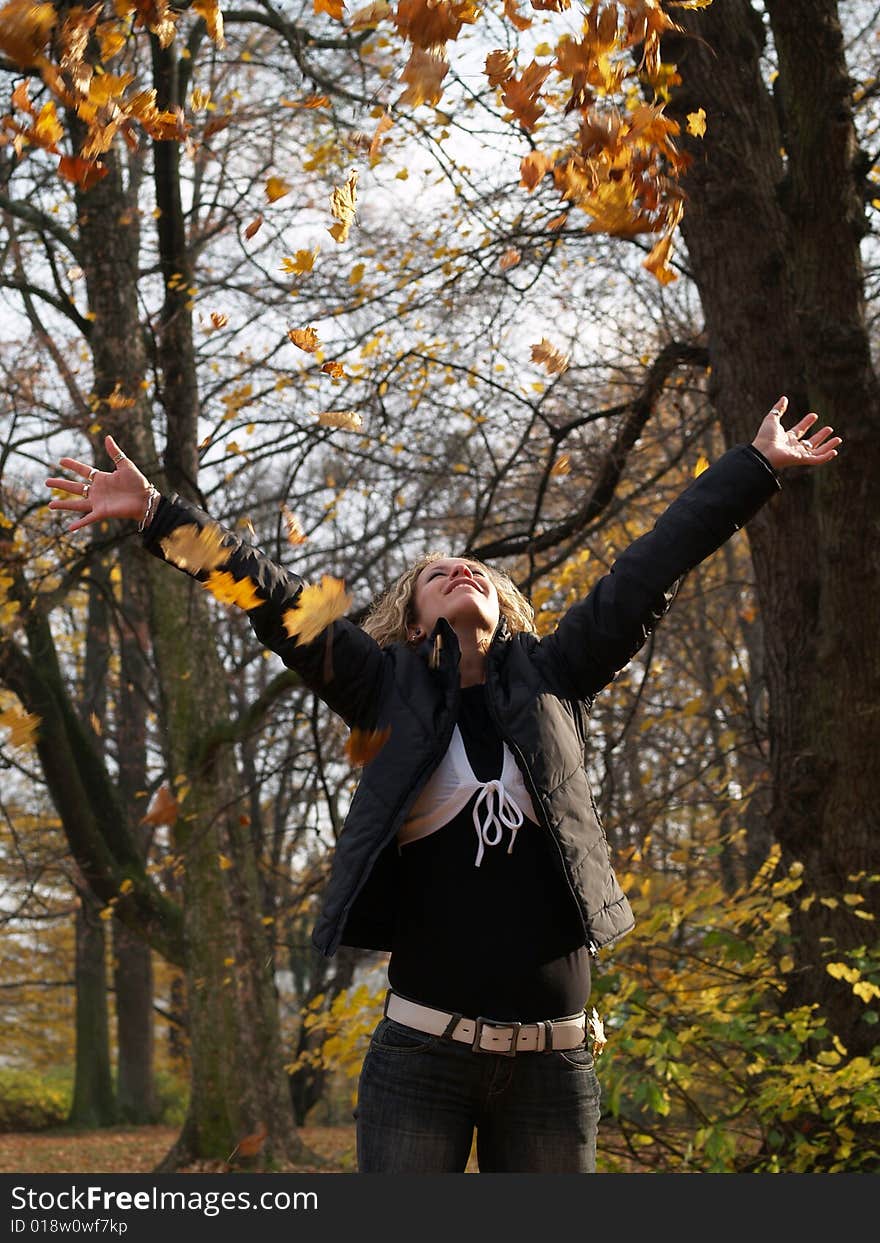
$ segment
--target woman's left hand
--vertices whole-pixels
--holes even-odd
[[[824,464],[837,456],[837,447],[843,442],[841,437],[832,435],[833,429],[827,425],[808,436],[809,429],[818,421],[819,416],[812,412],[807,414],[789,430],[783,429],[781,420],[788,407],[788,398],[782,395],[764,419],[752,443],[767,459],[775,470],[793,466],[815,466]]]

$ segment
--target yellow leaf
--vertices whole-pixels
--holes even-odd
[[[363,278],[365,270],[365,263],[358,263],[353,268],[348,278],[348,283],[351,285],[355,285],[361,282]]]
[[[285,523],[287,540],[293,546],[297,546],[306,542],[308,537],[306,536],[298,519],[286,505],[282,505],[282,513]]]
[[[0,713],[0,725],[10,730],[8,741],[13,747],[30,747],[35,741],[36,730],[41,718],[37,715],[28,713],[18,706],[13,706]]]
[[[126,878],[122,882],[119,888],[119,894],[124,895],[130,892],[134,889],[134,883],[130,878]]]
[[[692,473],[695,479],[709,467],[709,461],[702,453],[698,458]]]
[[[327,411],[319,413],[317,417],[319,425],[350,431],[358,431],[362,429],[362,418],[357,412],[349,410],[345,411]]]
[[[293,187],[280,177],[274,176],[268,179],[265,189],[266,196],[269,202],[274,202],[288,194]]]
[[[236,579],[229,572],[213,570],[202,585],[222,603],[234,605],[245,610],[249,610],[258,606],[266,601],[258,594],[251,578]]]
[[[286,611],[282,617],[286,632],[291,637],[296,637],[298,643],[309,644],[338,618],[344,615],[351,602],[351,595],[346,592],[343,580],[324,575],[319,584],[304,585],[295,607]]]
[[[328,230],[338,243],[344,242],[348,237],[351,226],[355,219],[356,189],[358,178],[358,170],[352,170],[348,179],[344,186],[332,189],[330,204],[332,217],[338,222]]]
[[[294,258],[286,257],[282,258],[282,270],[288,274],[304,274],[312,270],[318,253],[317,249],[313,250],[301,249],[296,251]]]
[[[186,524],[175,529],[159,543],[166,560],[191,574],[196,574],[203,570],[213,571],[228,560],[228,552],[223,543],[223,533],[215,523],[210,523],[201,529],[195,524]]]
[[[208,37],[217,46],[221,48],[226,46],[226,41],[222,32],[222,17],[219,0],[193,0],[193,12],[198,12],[199,16],[203,18],[208,31]]]
[[[231,859],[223,853],[218,853],[218,860],[221,870],[230,870],[234,865]]]
[[[561,454],[554,463],[551,469],[551,475],[558,477],[564,476],[569,474],[571,469],[570,459],[567,454]]]
[[[687,114],[687,130],[692,136],[701,137],[706,133],[706,114],[704,109],[700,108],[698,111]]]

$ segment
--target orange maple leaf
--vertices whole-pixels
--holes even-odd
[[[300,521],[292,511],[284,504],[282,504],[282,513],[286,530],[286,537],[289,543],[293,546],[298,546],[306,542],[308,538],[303,531]]]
[[[258,215],[255,219],[248,224],[244,231],[244,235],[246,239],[251,239],[261,227],[263,223],[263,219],[262,215]]]
[[[402,73],[401,80],[407,83],[407,88],[400,97],[398,102],[418,106],[424,103],[437,104],[442,97],[443,89],[441,84],[449,68],[449,62],[439,53],[426,51],[415,47]]]
[[[307,644],[315,640],[323,631],[348,610],[352,598],[345,589],[344,582],[331,576],[324,575],[319,583],[304,586],[298,598],[296,606],[286,611],[282,619],[287,635],[296,638],[298,644]]]
[[[315,14],[325,13],[336,21],[343,21],[344,0],[313,0],[313,8]]]
[[[57,21],[57,15],[54,5],[49,3],[34,4],[32,0],[11,0],[0,12],[0,48],[15,64],[25,67],[33,65],[44,48]]]
[[[510,110],[523,127],[528,130],[532,129],[544,111],[544,107],[539,101],[540,90],[550,71],[550,66],[542,66],[534,59],[518,78],[514,77],[506,84],[506,88],[502,96],[502,101]]]
[[[86,160],[79,157],[63,155],[59,160],[58,171],[61,176],[87,190],[108,174],[108,168],[99,162]]]
[[[292,343],[308,353],[314,353],[318,348],[320,344],[318,334],[315,328],[310,326],[304,329],[290,329],[287,334]]]
[[[491,87],[497,87],[503,85],[513,77],[515,68],[515,58],[512,52],[504,50],[495,50],[487,54],[484,67],[484,71]]]
[[[471,0],[399,0],[394,21],[399,31],[416,47],[424,49],[436,48],[441,50],[447,41],[457,39],[463,24],[471,24],[476,20],[478,8]]]
[[[502,254],[498,265],[503,272],[518,265],[521,261],[521,252],[516,248],[511,247]]]
[[[150,803],[147,813],[141,818],[141,823],[157,826],[165,825],[172,826],[177,820],[179,813],[179,804],[172,794],[168,785],[164,783],[157,791]]]
[[[562,373],[568,368],[568,356],[564,354],[547,339],[543,337],[540,342],[531,346],[531,357],[532,361],[544,366],[549,374]]]
[[[363,766],[372,761],[386,743],[391,733],[390,726],[377,730],[362,730],[356,727],[351,730],[345,746],[345,752],[353,766]]]
[[[515,0],[504,0],[504,13],[507,18],[516,29],[522,31],[530,28],[533,23],[531,18],[524,17],[520,14]]]
[[[546,174],[553,168],[554,162],[551,157],[540,151],[532,151],[521,160],[521,177],[520,184],[530,191],[534,190]]]
[[[328,374],[333,378],[345,378],[345,373],[343,364],[337,361],[329,361],[322,364],[321,369],[322,372]]]

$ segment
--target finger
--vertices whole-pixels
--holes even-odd
[[[813,447],[815,449],[824,443],[833,430],[830,426],[826,426],[811,435],[810,440]]]
[[[78,460],[66,457],[60,457],[59,462],[62,467],[72,470],[76,473],[87,477],[91,469],[90,465],[83,463]]]
[[[806,434],[807,430],[817,422],[819,417],[816,413],[811,412],[806,415],[796,424],[789,430],[799,438]]]
[[[49,502],[47,508],[54,510],[67,510],[82,513],[90,512],[91,508],[91,502],[81,497],[68,499],[54,499]]]
[[[92,512],[90,512],[85,514],[82,518],[71,524],[67,528],[68,533],[74,532],[98,520],[97,516]]]
[[[45,482],[46,486],[69,493],[80,494],[84,485],[78,480],[70,480],[60,477],[50,477]]]
[[[771,408],[770,413],[781,418],[787,409],[788,405],[788,400],[786,396],[782,395]]]
[[[125,458],[125,454],[112,436],[107,434],[104,440],[104,445],[109,457],[117,464],[120,458]]]

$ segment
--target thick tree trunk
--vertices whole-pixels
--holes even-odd
[[[157,1106],[153,1073],[153,978],[151,952],[148,944],[119,921],[113,921],[114,975],[118,1056],[117,1061],[117,1109],[121,1119],[131,1124],[149,1124],[157,1121]]]
[[[847,75],[835,5],[824,0],[780,0],[767,4],[779,62],[778,99],[775,103],[761,73],[762,20],[745,0],[726,0],[698,13],[679,11],[681,22],[699,38],[675,41],[666,54],[678,62],[686,85],[674,99],[678,114],[705,107],[708,127],[685,183],[690,198],[683,228],[708,327],[715,400],[728,443],[751,438],[761,417],[782,392],[791,398],[789,422],[812,408],[846,438],[839,459],[818,472],[788,471],[783,493],[750,524],[749,534],[764,625],[773,797],[770,823],[786,862],[803,865],[803,885],[794,898],[791,920],[796,968],[791,974],[790,1003],[818,1005],[850,1054],[867,1053],[877,1039],[851,986],[828,975],[825,964],[874,939],[873,925],[853,912],[878,913],[876,885],[863,888],[864,903],[848,904],[843,895],[860,892],[858,878],[880,873],[880,791],[873,753],[880,688],[880,660],[875,631],[880,608],[880,575],[876,574],[880,529],[875,483],[880,474],[880,391],[870,363],[859,250],[863,208]],[[811,893],[820,898],[802,910],[801,900]]]
[[[105,926],[99,915],[99,908],[93,897],[83,888],[76,914],[76,953],[75,972],[76,994],[76,1052],[74,1094],[68,1121],[71,1125],[86,1128],[109,1127],[117,1121],[116,1115],[110,1054],[105,953]]]

